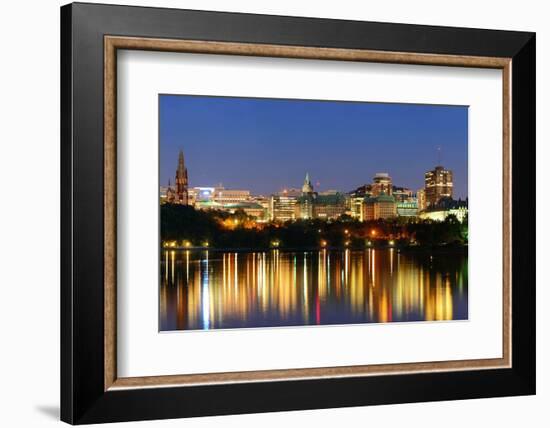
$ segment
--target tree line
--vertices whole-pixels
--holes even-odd
[[[366,245],[386,245],[390,244],[398,246],[439,246],[443,245],[462,246],[468,243],[468,219],[461,223],[455,216],[449,215],[443,222],[413,218],[399,217],[391,219],[361,222],[344,214],[336,220],[307,219],[283,222],[256,223],[254,219],[241,210],[231,213],[215,210],[204,211],[195,209],[191,206],[164,204],[160,206],[160,220],[161,238],[163,242],[174,241],[179,244],[186,242],[191,246],[205,246],[220,248],[265,248],[272,247],[289,248],[326,246],[331,247],[362,247]]]

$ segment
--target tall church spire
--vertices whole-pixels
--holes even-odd
[[[185,205],[189,204],[188,203],[188,180],[187,169],[185,166],[183,151],[180,149],[178,159],[178,164],[176,172],[175,182],[176,186],[176,193],[177,203]]]
[[[178,162],[178,172],[182,172],[185,170],[184,161],[184,155],[182,150],[179,151]]]

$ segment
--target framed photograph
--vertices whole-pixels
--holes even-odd
[[[61,8],[61,169],[62,214],[61,351],[61,418],[75,424],[535,394],[535,37],[533,33],[75,3]]]

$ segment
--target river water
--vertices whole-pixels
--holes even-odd
[[[466,252],[412,252],[389,249],[297,251],[270,250],[263,252],[228,252],[209,250],[165,250],[161,252],[160,275],[160,331],[315,325],[451,320],[462,320],[468,317],[468,262]]]

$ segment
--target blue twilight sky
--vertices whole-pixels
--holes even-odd
[[[332,189],[350,191],[363,184],[371,182],[376,172],[389,172],[395,185],[409,187],[415,191],[423,186],[424,172],[433,168],[438,162],[438,146],[440,150],[441,164],[454,172],[454,198],[467,198],[468,108],[463,106],[447,106],[269,99],[167,95],[161,95],[159,100],[160,128],[160,182],[164,187],[170,179],[173,185],[179,149],[183,149],[188,173],[190,186],[212,186],[222,183],[227,188],[249,189],[255,194],[271,194],[284,188],[301,187],[307,171],[316,190],[320,191]]]

